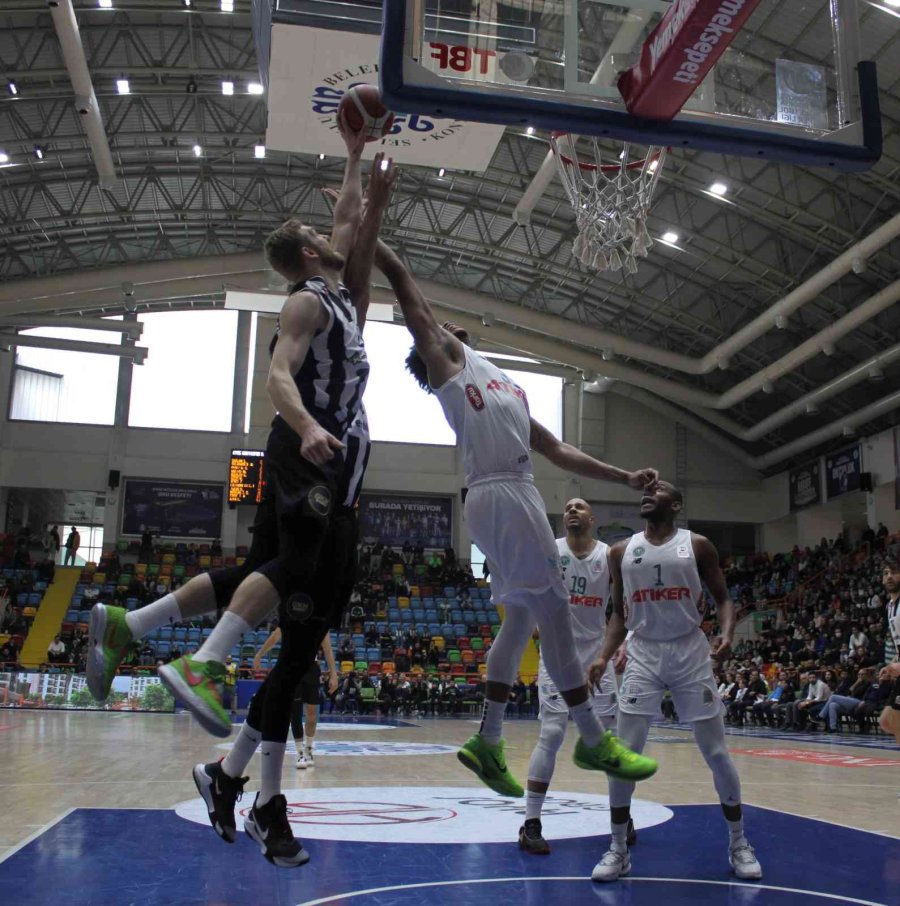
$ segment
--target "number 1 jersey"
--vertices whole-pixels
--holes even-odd
[[[641,638],[656,641],[668,641],[685,635],[701,625],[702,587],[693,551],[691,531],[679,528],[673,537],[663,545],[656,546],[648,542],[643,532],[634,535],[628,543],[621,564],[626,627]]]

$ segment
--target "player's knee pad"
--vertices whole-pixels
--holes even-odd
[[[739,776],[727,748],[723,726],[720,719],[714,719],[699,721],[694,724],[695,739],[703,757],[712,772],[714,785],[722,803],[730,806],[741,802],[741,792]]]
[[[242,565],[211,570],[208,575],[212,586],[217,608],[226,608],[230,603],[232,597],[237,588],[253,569],[248,567],[246,562]]]

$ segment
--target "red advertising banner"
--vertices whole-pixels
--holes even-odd
[[[900,758],[860,756],[842,753],[834,753],[793,749],[730,749],[731,754],[743,755],[819,765],[828,765],[837,767],[850,768],[886,767],[888,766],[900,767]]]
[[[681,109],[719,59],[758,5],[761,0],[676,0],[646,41],[639,62],[621,75],[618,81],[619,90],[629,112],[633,115],[652,119],[671,120]]]

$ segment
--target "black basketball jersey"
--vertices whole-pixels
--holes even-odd
[[[337,292],[331,290],[321,277],[314,277],[291,288],[291,292],[308,291],[316,294],[327,313],[327,325],[316,331],[302,365],[294,376],[294,380],[306,409],[319,425],[339,439],[343,439],[358,415],[370,368],[349,291],[340,283]],[[291,434],[295,433],[280,416],[276,415],[273,427]],[[277,341],[278,330],[277,326],[271,349]]]

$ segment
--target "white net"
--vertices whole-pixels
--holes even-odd
[[[550,139],[558,170],[567,195],[575,211],[578,234],[572,250],[580,263],[599,271],[624,269],[628,274],[637,272],[637,258],[646,257],[652,244],[646,223],[653,194],[665,159],[666,149],[661,147],[642,148],[642,156],[637,156],[629,143],[625,143],[617,161],[611,165],[607,151],[605,164],[597,139],[581,138],[591,148],[589,156],[579,158],[573,137],[566,134],[554,134]]]

